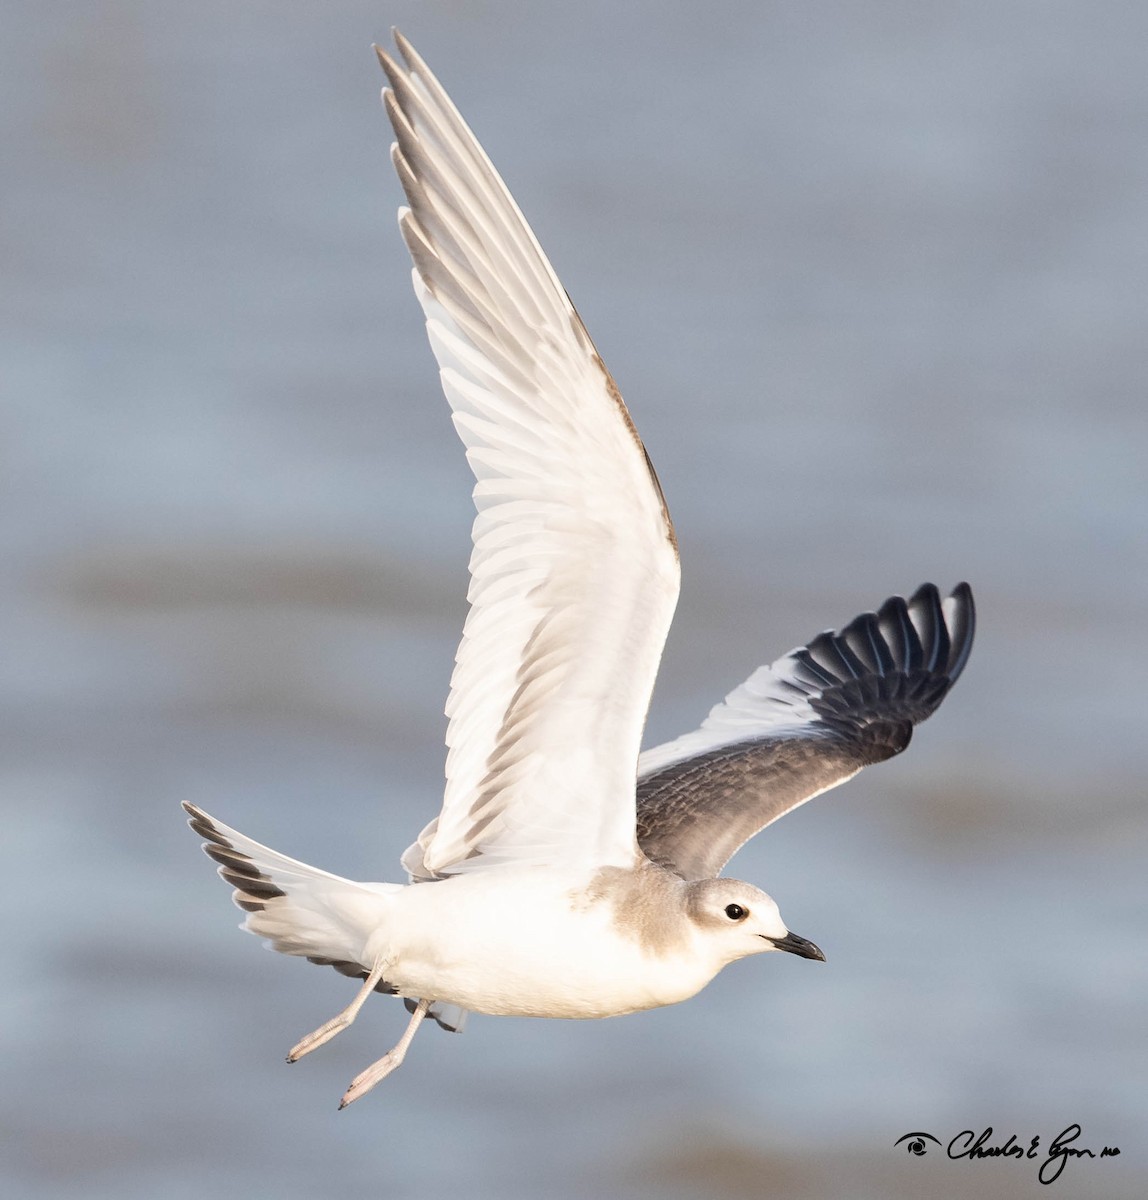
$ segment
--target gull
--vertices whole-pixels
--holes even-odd
[[[946,598],[926,583],[907,601],[899,596],[757,669],[690,733],[638,755],[652,687],[679,591],[678,545],[660,485],[621,394],[513,198],[443,88],[397,30],[397,56],[376,49],[388,82],[382,98],[396,138],[390,153],[408,202],[398,213],[441,382],[476,481],[469,609],[450,685],[445,788],[441,810],[401,858],[409,883],[354,882],[277,853],[186,803],[191,824],[246,917],[242,926],[276,949],[364,981],[348,1007],[291,1048],[293,1062],[349,1027],[372,992],[401,996],[412,1016],[398,1044],[351,1081],[339,1108],[359,1098],[399,1066],[425,1017],[456,1031],[467,1013],[563,1018],[604,1018],[684,1001],[735,960],[773,950],[824,961],[817,945],[789,930],[768,893],[719,874],[739,846],[785,813],[907,747],[914,725],[933,713],[966,665],[976,619],[970,588],[962,583]]]

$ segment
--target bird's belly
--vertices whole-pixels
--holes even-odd
[[[597,946],[593,957],[573,955],[551,943],[518,943],[497,947],[499,953],[474,955],[469,946],[439,946],[433,961],[408,960],[390,975],[401,994],[438,999],[473,1011],[496,1015],[578,1018],[600,1018],[675,1003],[695,993],[707,980],[682,979],[680,974],[638,952]]]
[[[515,889],[504,885],[488,896],[479,888],[461,888],[452,881],[406,888],[404,898],[424,909],[406,930],[397,930],[386,954],[394,960],[385,976],[403,995],[439,1000],[486,1014],[570,1018],[600,1018],[675,1003],[697,993],[717,972],[683,947],[655,954],[614,926],[607,907],[586,909],[570,904],[570,889],[549,889],[543,894],[535,886],[516,904]]]

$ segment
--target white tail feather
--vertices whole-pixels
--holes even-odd
[[[335,965],[368,965],[366,943],[386,920],[389,896],[402,890],[402,885],[385,883],[361,883],[334,875],[283,855],[247,837],[191,805],[185,804],[193,829],[207,839],[204,850],[219,863],[219,874],[236,888],[232,899],[249,914],[241,927],[267,941],[273,949],[286,954],[326,960]]]

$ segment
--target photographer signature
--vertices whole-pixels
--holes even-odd
[[[971,1130],[965,1130],[953,1137],[944,1149],[949,1159],[966,1159],[1009,1158],[1028,1161],[1041,1159],[1041,1139],[1039,1135],[1033,1136],[1026,1148],[1013,1133],[1000,1144],[992,1144],[993,1130],[991,1126],[978,1135]],[[1076,1144],[1083,1131],[1078,1123],[1073,1123],[1051,1140],[1038,1169],[1038,1181],[1046,1186],[1057,1181],[1070,1158],[1105,1158],[1120,1155],[1119,1147],[1104,1146],[1098,1151]],[[918,1157],[926,1154],[928,1141],[941,1148],[941,1141],[930,1133],[918,1131],[901,1136],[894,1146],[907,1142],[906,1150]]]

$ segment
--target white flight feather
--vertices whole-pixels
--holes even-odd
[[[391,153],[413,203],[400,211],[400,224],[417,265],[413,277],[444,390],[476,480],[469,610],[451,684],[445,795],[442,810],[403,858],[415,879],[505,863],[629,865],[635,857],[635,770],[649,697],[678,593],[679,570],[668,516],[648,462],[616,389],[563,289],[504,185],[438,83],[403,42],[406,59],[388,107],[400,139]]]

